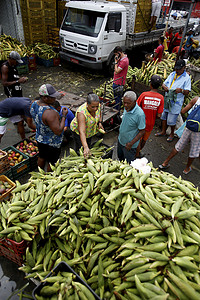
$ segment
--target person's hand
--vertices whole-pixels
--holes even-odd
[[[163,88],[166,93],[167,91],[168,93],[169,89],[167,86],[163,85]]]
[[[21,83],[25,83],[28,79],[28,77],[22,77],[20,78],[19,78],[18,82]]]
[[[91,152],[88,146],[84,148],[84,153],[83,153],[85,158],[88,158],[91,154]]]
[[[63,117],[64,116],[66,116],[68,112],[68,110],[65,106],[62,110]]]
[[[175,92],[176,94],[181,93],[182,93],[182,89],[180,88],[176,88]]]
[[[105,130],[104,129],[104,128],[102,124],[103,123],[99,123],[99,129]]]
[[[132,145],[129,141],[128,143],[126,143],[125,147],[129,152],[131,150],[132,146]]]

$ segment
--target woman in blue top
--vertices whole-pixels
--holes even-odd
[[[35,101],[32,105],[30,111],[36,125],[36,139],[38,143],[39,156],[38,159],[38,166],[44,169],[46,161],[47,163],[47,171],[51,171],[50,164],[55,164],[59,157],[61,149],[61,145],[63,137],[63,133],[67,111],[64,107],[62,113],[61,119],[58,112],[53,106],[55,99],[61,94],[55,90],[52,85],[48,84],[43,84],[39,90],[40,100]]]

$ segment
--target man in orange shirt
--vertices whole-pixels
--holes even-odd
[[[145,114],[146,121],[145,134],[143,135],[137,148],[136,157],[140,157],[141,156],[140,152],[144,146],[150,135],[155,123],[156,118],[160,118],[163,111],[164,105],[164,97],[157,91],[160,86],[162,82],[161,77],[157,75],[153,75],[151,78],[150,83],[150,88],[151,90],[147,92],[143,92],[140,96],[137,101],[138,106],[140,106],[144,112]]]

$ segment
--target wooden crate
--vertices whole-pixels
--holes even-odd
[[[0,151],[3,155],[0,159],[0,174],[1,174],[10,169],[10,166],[7,153],[5,151],[1,150]]]
[[[11,192],[15,187],[16,186],[14,182],[12,182],[9,178],[4,175],[0,175],[0,181],[7,182],[9,183],[11,187],[10,188],[9,190],[4,193],[5,194],[0,195],[0,201],[2,201],[6,198],[8,198]]]

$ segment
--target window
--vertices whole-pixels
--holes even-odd
[[[105,29],[107,32],[112,31],[119,32],[121,28],[121,13],[110,13],[108,16],[107,24],[106,25],[106,29]]]

